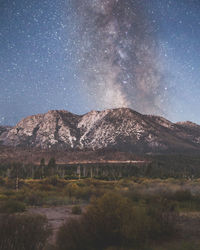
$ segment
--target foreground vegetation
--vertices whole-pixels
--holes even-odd
[[[53,158],[47,164],[42,160],[39,166],[31,166],[26,169],[18,163],[14,163],[6,165],[1,164],[0,191],[0,249],[17,250],[65,250],[69,249],[73,250],[121,250],[125,249],[136,250],[140,249],[151,250],[200,250],[199,234],[191,235],[190,230],[191,225],[182,222],[183,216],[195,213],[200,213],[200,180],[197,173],[194,169],[199,164],[199,158],[195,158],[193,162],[193,168],[181,158],[165,171],[167,163],[166,158],[157,156],[157,160],[143,166],[129,166],[124,169],[125,178],[120,172],[121,166],[111,166],[111,172],[104,171],[104,176],[91,178],[81,177],[80,172],[72,168],[62,171],[63,165],[60,169]],[[73,205],[71,214],[78,217],[68,219],[58,231],[54,242],[50,241],[51,237],[51,229],[46,218],[28,213],[30,207],[68,206]],[[195,226],[200,227],[200,221]]]
[[[118,248],[123,247],[127,249],[131,247],[133,248],[138,247],[142,248],[150,241],[155,240],[159,240],[167,238],[173,235],[175,228],[174,228],[172,207],[161,204],[155,206],[139,205],[136,206],[131,200],[114,193],[107,193],[100,198],[93,200],[82,217],[76,220],[70,220],[60,228],[57,238],[57,248],[61,250],[65,250],[69,249],[73,250],[78,249],[97,249]]]
[[[0,178],[0,212],[24,212],[27,206],[51,206],[77,204],[88,204],[93,197],[100,197],[108,192],[114,192],[131,199],[136,204],[141,202],[146,203],[153,202],[159,200],[166,200],[174,204],[179,212],[188,211],[200,211],[200,179],[191,180],[185,179],[157,179],[133,177],[123,179],[116,181],[108,181],[92,179],[69,180],[61,179],[56,176],[52,176],[41,180],[27,179],[20,179],[18,182],[18,187],[16,190],[16,179],[4,178]]]
[[[92,250],[97,249],[112,250],[139,250],[137,249],[146,250],[196,250],[200,249],[200,243],[198,239],[186,240],[180,239],[179,232],[176,222],[179,216],[173,203],[162,199],[155,201],[141,202],[135,203],[133,199],[121,195],[114,192],[108,192],[97,198],[92,198],[89,205],[83,214],[74,219],[72,218],[62,225],[57,234],[56,240],[53,245],[46,244],[48,237],[51,233],[47,221],[44,217],[36,215],[20,214],[1,214],[0,221],[0,249],[17,250],[43,250],[65,250],[69,249],[74,250]],[[193,235],[184,235],[185,238]],[[78,206],[73,206],[76,207],[75,211],[77,211]]]
[[[5,215],[1,215],[0,222],[0,249],[3,250],[7,249],[10,250],[41,250],[45,247],[46,241],[50,233],[50,228],[48,227],[47,218],[37,215]]]

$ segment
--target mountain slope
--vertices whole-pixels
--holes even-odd
[[[12,127],[6,126],[0,126],[0,137],[2,138],[7,135],[7,134],[9,131],[10,129],[11,131]]]
[[[194,123],[188,121],[186,122],[182,122],[176,123],[176,126],[182,131],[183,131],[184,134],[188,136],[187,137],[188,139],[193,141],[195,143],[200,144],[200,125],[198,125]]]
[[[66,111],[60,111],[56,110],[43,114],[36,115],[28,117],[19,122],[15,127],[7,129],[0,129],[0,144],[7,146],[36,147],[45,149],[49,148],[76,149],[92,149],[94,150],[103,148],[108,149],[115,149],[123,151],[142,152],[169,152],[176,151],[176,152],[200,150],[200,126],[195,124],[187,123],[179,123],[175,124],[161,117],[155,116],[143,115],[127,108],[120,108],[101,111],[92,111],[82,116],[79,116]]]

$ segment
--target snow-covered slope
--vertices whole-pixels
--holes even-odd
[[[200,150],[200,126],[195,124],[180,123],[175,124],[161,117],[144,115],[127,108],[120,108],[101,111],[92,111],[82,116],[79,116],[66,111],[60,111],[56,110],[43,114],[35,115],[24,119],[18,123],[15,127],[7,129],[0,128],[0,144],[8,146],[37,147],[45,149],[49,148],[80,149],[95,149],[105,148],[136,152],[158,152],[171,151]]]

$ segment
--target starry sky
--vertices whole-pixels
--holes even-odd
[[[29,115],[46,112],[53,109],[64,109],[77,114],[83,114],[92,110],[101,110],[109,108],[128,107],[145,114],[161,115],[174,122],[189,120],[200,124],[200,0],[194,0],[41,0],[0,0],[0,125],[14,125],[21,119]]]

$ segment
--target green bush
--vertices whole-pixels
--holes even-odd
[[[172,212],[164,207],[162,203],[159,203],[154,210],[154,207],[136,206],[136,208],[130,200],[115,193],[108,193],[100,198],[93,200],[91,204],[81,218],[74,220],[75,219],[69,221],[60,228],[57,237],[57,246],[59,250],[66,250],[103,249],[109,247],[124,247],[124,249],[128,249],[130,247],[138,247],[135,249],[140,249],[149,241],[158,239],[161,240],[163,236],[168,238],[174,232],[173,228]]]
[[[174,194],[173,199],[177,201],[188,201],[193,199],[191,198],[193,198],[191,193],[190,190],[178,190],[180,191],[176,191]]]
[[[4,178],[0,177],[0,186],[4,186],[5,185],[5,181]]]
[[[154,203],[149,204],[147,211],[147,213],[151,220],[151,229],[149,233],[150,238],[155,240],[159,239],[166,238],[173,235],[175,233],[174,218],[177,214],[176,209],[176,204],[166,199],[158,199],[160,200],[155,200]]]
[[[9,189],[14,189],[16,185],[16,183],[15,179],[13,179],[7,178],[5,181],[5,187]]]
[[[7,216],[2,216],[0,219],[0,249],[3,250],[41,250],[44,248],[46,241],[50,234],[50,230],[45,217],[38,215],[11,215]]]
[[[76,205],[72,207],[72,214],[79,215],[82,213],[82,210],[80,206],[78,205]]]
[[[40,191],[32,191],[34,192],[27,193],[25,200],[25,201],[28,205],[35,206],[39,206],[43,204],[44,196],[44,192]]]
[[[7,196],[3,194],[0,194],[0,201],[3,201],[7,199]]]
[[[1,204],[0,208],[0,212],[3,213],[15,213],[24,212],[26,208],[25,204],[22,202],[14,200],[9,200],[5,201]]]
[[[49,176],[51,177],[47,177],[45,181],[46,184],[49,184],[55,186],[59,183],[59,179],[58,176]]]
[[[67,196],[72,197],[76,197],[76,195],[80,188],[79,187],[76,183],[69,183],[66,188],[66,192]]]

